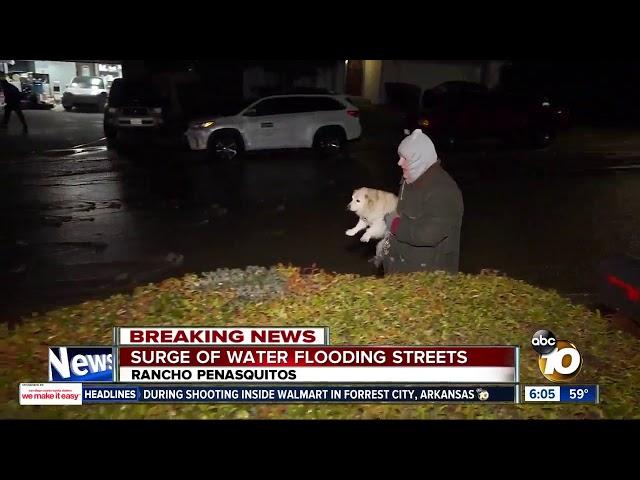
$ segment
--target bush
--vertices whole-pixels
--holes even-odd
[[[12,332],[4,326],[0,336],[0,416],[6,418],[187,418],[218,419],[251,418],[343,419],[356,418],[502,418],[639,418],[640,412],[636,399],[640,394],[640,348],[636,339],[614,329],[598,314],[569,303],[554,292],[545,291],[516,280],[491,274],[479,275],[428,273],[389,276],[383,279],[317,272],[304,276],[297,269],[280,266],[275,269],[223,270],[202,276],[190,275],[139,288],[131,295],[116,295],[102,301],[90,301],[76,306],[59,309],[27,319]],[[559,338],[572,341],[583,354],[584,366],[578,377],[579,383],[600,383],[603,398],[599,405],[446,405],[442,404],[270,405],[93,405],[77,407],[63,406],[18,406],[18,383],[46,381],[47,345],[111,344],[112,326],[132,326],[136,325],[224,326],[229,325],[273,326],[329,326],[331,344],[376,345],[431,345],[502,344],[521,345],[521,383],[537,384],[545,382],[538,370],[536,353],[528,346],[532,332],[542,328],[551,329]]]

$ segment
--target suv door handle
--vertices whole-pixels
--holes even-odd
[[[273,123],[271,122],[265,122],[260,124],[261,128],[271,128],[273,127]]]

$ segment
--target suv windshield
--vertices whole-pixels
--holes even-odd
[[[91,87],[102,89],[104,88],[104,82],[102,78],[96,77],[82,76],[78,76],[73,79],[70,86],[80,88],[93,88]]]
[[[243,99],[213,99],[206,104],[201,111],[204,113],[205,109],[207,114],[212,114],[222,116],[230,116],[237,115],[251,103]]]
[[[198,87],[194,85],[183,85],[178,90],[178,98],[181,106],[186,116],[192,118],[199,118],[205,116],[230,116],[237,115],[245,108],[252,103],[244,98],[230,97],[222,97],[216,94],[216,92],[203,87]]]
[[[160,92],[149,82],[138,80],[135,81],[119,78],[114,80],[110,91],[109,100],[109,105],[113,107],[119,107],[127,105],[141,105],[149,107],[163,106],[164,100]]]

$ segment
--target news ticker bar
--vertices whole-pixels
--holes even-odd
[[[45,384],[20,384],[20,405],[71,405],[106,404],[169,403],[310,403],[460,403],[519,403],[519,385],[463,385],[397,386],[375,385],[339,386],[189,386],[182,385],[162,386],[134,385],[102,385],[74,383],[49,383]]]
[[[584,403],[595,404],[599,403],[599,385],[542,385],[532,386],[528,385],[524,387],[524,396],[523,398],[525,402],[541,402],[564,403]]]
[[[520,403],[520,385],[438,385],[418,386],[374,385],[340,386],[310,385],[243,386],[131,385],[104,385],[73,383],[20,383],[19,398],[21,405],[64,405],[148,403],[408,403]],[[599,385],[526,385],[524,389],[524,402],[580,403],[599,404]]]

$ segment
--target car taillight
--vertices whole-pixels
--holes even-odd
[[[347,112],[346,112],[348,115],[356,118],[359,117],[360,112],[358,111],[360,110],[347,110]]]

